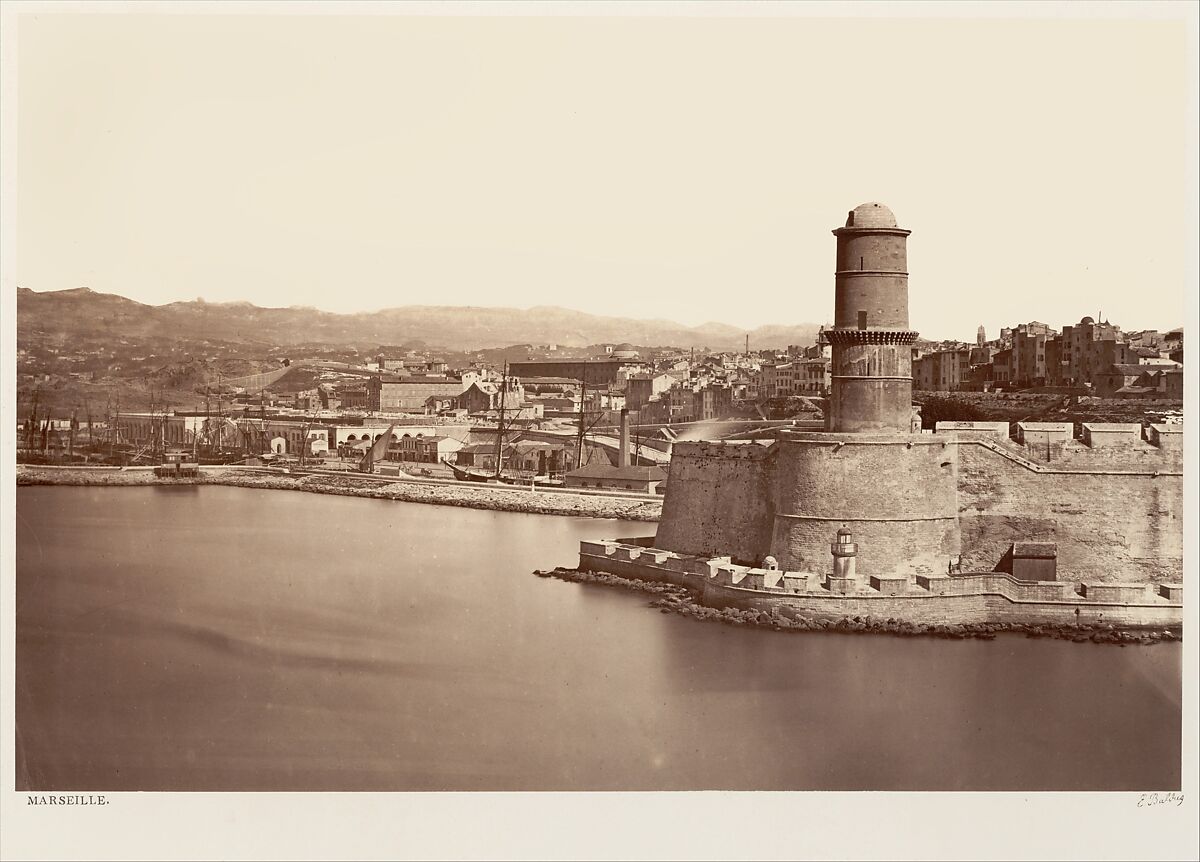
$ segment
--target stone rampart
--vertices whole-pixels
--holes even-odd
[[[935,432],[939,434],[950,433],[955,433],[961,436],[974,435],[1003,439],[1007,439],[1010,435],[1009,422],[952,421],[937,421],[935,425]]]
[[[1137,437],[1134,427],[1089,424],[1086,441],[1065,437],[1069,424],[1051,427],[1052,445],[1021,445],[1000,435],[1000,428],[984,426],[924,435],[879,435],[784,431],[774,445],[693,442],[676,444],[656,546],[679,553],[703,556],[728,555],[736,565],[755,565],[771,554],[788,571],[827,574],[832,570],[829,546],[840,526],[848,527],[859,547],[858,570],[861,577],[939,575],[961,553],[961,567],[976,571],[995,570],[1013,542],[1056,543],[1059,579],[1124,582],[1181,581],[1182,572],[1183,511],[1181,427]],[[1028,440],[1043,430],[1032,422],[1017,429]]]
[[[947,560],[960,552],[956,510],[957,450],[955,438],[940,438],[936,435],[900,436],[798,432],[782,432],[778,443],[776,501],[771,554],[788,570],[826,572],[830,570],[830,544],[839,528],[846,526],[859,546],[858,569],[864,576],[945,572]]]
[[[1020,581],[1002,573],[986,572],[957,575],[919,575],[914,578],[873,577],[847,594],[826,589],[821,575],[739,566],[724,557],[707,559],[612,541],[585,541],[581,543],[580,568],[589,571],[601,571],[625,577],[676,584],[696,590],[702,603],[715,607],[728,604],[765,610],[788,608],[809,617],[819,619],[865,616],[931,625],[961,625],[1002,622],[1030,624],[1108,624],[1137,627],[1182,625],[1182,588],[1177,584],[1141,584],[1038,582]]]
[[[940,595],[927,595],[914,590],[900,595],[889,595],[873,592],[810,594],[774,596],[749,590],[709,583],[704,586],[701,600],[710,605],[730,604],[764,610],[788,608],[807,617],[832,620],[857,616],[896,620],[923,625],[969,625],[1000,622],[1041,625],[1104,624],[1133,627],[1169,627],[1182,625],[1182,606],[1165,602],[1140,604],[1066,601],[1019,601],[997,593],[982,592]]]
[[[756,444],[728,444],[712,442],[682,442],[674,445],[661,517],[655,546],[683,553],[701,555],[728,555],[740,561],[758,562],[770,552],[771,532],[774,521],[774,476],[775,448]]]
[[[1173,454],[1149,448],[1136,455],[1112,449],[1108,458],[1092,457],[1087,461],[1037,463],[1011,453],[1004,446],[965,440],[959,442],[958,509],[964,567],[976,570],[993,568],[1014,541],[1053,542],[1057,544],[1059,577],[1107,581],[1179,581],[1182,575],[1183,518],[1183,484]]]

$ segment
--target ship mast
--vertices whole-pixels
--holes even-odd
[[[223,422],[222,389],[223,388],[222,375],[218,370],[218,380],[217,403],[218,413],[217,436],[217,453],[223,452],[223,440],[222,442]]]
[[[26,448],[32,451],[36,446],[36,435],[38,432],[38,417],[40,394],[40,386],[35,389],[32,408],[30,417],[27,423],[26,433],[27,439],[26,444]]]
[[[260,454],[266,452],[268,447],[268,442],[266,437],[265,420],[265,406],[264,402],[265,384],[260,389],[260,421],[259,426]]]
[[[94,447],[92,421],[92,415],[90,407],[90,399],[85,398],[85,407],[88,430],[88,453],[84,459],[90,462]]]
[[[577,452],[576,469],[583,468],[583,453],[585,429],[586,376],[587,370],[585,359],[581,376],[580,405],[578,424]]]
[[[115,445],[121,444],[120,405],[120,395],[119,391],[116,398],[115,426],[113,435],[111,439],[113,441],[113,446],[110,450],[110,454],[115,454]],[[124,455],[121,463],[125,462]]]
[[[505,361],[501,386],[498,419],[495,477],[500,478],[502,468],[504,437],[504,424],[508,377],[508,362]]]

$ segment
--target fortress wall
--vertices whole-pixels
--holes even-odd
[[[774,513],[773,481],[775,449],[756,444],[727,444],[708,442],[675,443],[669,469],[667,487],[654,547],[678,552],[706,556],[730,556],[737,560],[758,563],[769,553]]]
[[[1065,625],[1108,623],[1130,626],[1178,626],[1182,619],[1182,586],[1117,583],[1026,582],[999,573],[918,576],[915,582],[872,578],[882,589],[861,589],[848,594],[832,593],[822,587],[820,576],[750,568],[730,564],[727,558],[702,559],[620,542],[584,540],[580,547],[580,568],[587,571],[608,572],[629,578],[671,583],[699,589],[703,605],[747,607],[763,610],[790,609],[809,617],[833,619],[850,616],[892,617],[916,624],[972,624],[1002,622]]]
[[[1064,580],[1119,582],[1180,581],[1182,577],[1183,515],[1183,484],[1181,475],[1117,474],[1102,471],[1172,469],[1173,458],[1167,453],[1153,459],[1143,452],[1131,457],[1081,458],[1067,466],[1060,462],[1042,466],[1071,472],[1038,472],[984,445],[963,441],[959,446],[958,502],[964,570],[991,570],[1014,541],[1054,541],[1058,547],[1058,578]]]
[[[781,436],[776,468],[777,496],[771,551],[781,567],[790,571],[831,572],[830,546],[839,527],[848,527],[858,545],[857,572],[861,581],[872,575],[945,573],[949,558],[959,552],[956,505],[957,447],[931,436],[879,436],[800,433],[793,432]]]
[[[981,592],[997,592],[1015,600],[1034,601],[1047,601],[1076,600],[1080,598],[1074,583],[1062,581],[1047,582],[1018,580],[1004,573],[973,573],[963,575],[926,577],[918,576],[917,585],[934,594],[960,595]]]
[[[1049,601],[1015,601],[998,594],[903,595],[855,594],[814,598],[799,595],[756,593],[706,581],[702,589],[703,604],[720,607],[725,605],[762,610],[789,609],[803,616],[819,619],[838,620],[844,617],[869,616],[882,620],[893,618],[916,624],[951,625],[1006,622],[1016,624],[1055,625],[1102,624],[1136,627],[1179,626],[1182,616],[1180,606],[1163,603],[1128,604],[1124,603]]]
[[[1033,462],[1049,468],[1144,471],[1182,470],[1182,450],[1177,448],[1161,448],[1142,441],[1131,441],[1127,439],[1115,444],[1110,442],[1090,445],[1078,440],[1052,447],[1049,462],[1045,445],[1022,446],[1011,441],[1003,441],[1003,445],[1016,454]]]

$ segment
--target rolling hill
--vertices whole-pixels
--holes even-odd
[[[641,346],[707,347],[714,350],[742,349],[747,331],[715,321],[691,328],[671,321],[593,315],[556,306],[541,306],[525,309],[501,307],[406,306],[366,313],[339,314],[306,307],[266,308],[247,303],[208,303],[200,300],[154,306],[84,288],[40,292],[18,287],[18,339],[27,332],[62,337],[82,336],[91,339],[104,332],[126,337],[173,336],[240,343],[364,345],[393,344],[421,341],[433,348],[470,351],[526,343],[581,347],[593,344],[629,342]],[[749,332],[752,348],[783,347],[789,344],[811,344],[819,327],[813,323],[792,326],[772,325]]]

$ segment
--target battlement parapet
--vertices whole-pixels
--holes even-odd
[[[1143,441],[1119,447],[1089,447],[1075,441],[1051,443],[1051,457],[1047,461],[1045,444],[1021,445],[1010,441],[978,435],[965,439],[960,433],[958,442],[960,446],[981,446],[1035,473],[1058,474],[1125,475],[1182,475],[1182,464],[1179,456],[1181,449],[1160,448]]]
[[[1021,581],[1001,571],[946,575],[919,574],[913,579],[895,575],[873,575],[865,585],[852,578],[741,565],[726,557],[693,556],[613,541],[582,541],[579,565],[586,570],[610,572],[623,577],[673,583],[698,589],[703,604],[747,603],[762,609],[784,608],[824,619],[857,614],[893,617],[910,623],[970,624],[1006,621],[1039,624],[1104,624],[1143,626],[1179,625],[1182,621],[1182,585],[1174,582],[1098,584],[1054,581]]]
[[[1059,601],[1077,598],[1072,583],[1053,581],[1022,581],[1003,573],[992,572],[955,575],[916,575],[917,586],[932,594],[939,595],[966,595],[984,592],[994,592],[1016,600],[1039,601]]]
[[[911,581],[906,577],[878,576],[869,576],[869,584],[872,589],[882,594],[889,595],[900,595],[907,592]]]
[[[1154,584],[1142,583],[1112,583],[1094,584],[1080,583],[1080,594],[1087,599],[1100,602],[1113,603],[1142,603],[1153,600],[1160,595]]]
[[[1142,442],[1142,426],[1137,423],[1082,423],[1082,438],[1085,445],[1094,448],[1121,447],[1131,447],[1136,446]]]
[[[871,447],[886,446],[912,448],[917,446],[928,447],[947,447],[955,441],[950,437],[939,438],[936,434],[884,434],[864,432],[833,432],[780,429],[778,435],[779,444],[821,445],[835,447]]]
[[[1147,441],[1161,449],[1168,450],[1181,450],[1183,446],[1183,424],[1154,424],[1150,425],[1147,430],[1146,437]]]
[[[673,444],[672,453],[672,460],[679,458],[702,458],[751,461],[761,461],[767,459],[772,453],[773,447],[756,443],[731,443],[723,441],[678,441]]]
[[[942,434],[952,433],[968,439],[977,436],[1007,440],[1010,435],[1010,424],[1006,422],[956,421],[937,421],[935,425],[935,434]]]
[[[597,540],[583,540],[580,544],[580,553],[596,556],[611,556],[615,554],[619,545],[617,541]]]
[[[1183,584],[1173,583],[1163,583],[1157,585],[1158,589],[1158,594],[1162,597],[1173,603],[1183,604]]]
[[[1074,435],[1074,428],[1072,423],[1031,422],[1017,422],[1017,441],[1024,446],[1065,444],[1070,442]]]

